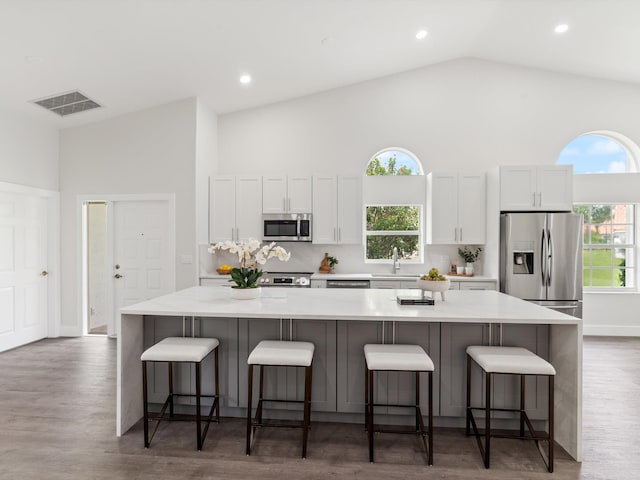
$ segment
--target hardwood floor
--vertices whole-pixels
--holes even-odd
[[[636,479],[640,470],[640,338],[585,338],[584,354],[584,463],[575,463],[560,449],[557,455],[555,474],[547,473],[533,443],[495,439],[492,445],[492,468],[485,471],[473,439],[454,429],[436,429],[434,467],[427,467],[420,440],[414,436],[380,435],[376,438],[376,464],[368,464],[366,435],[360,425],[313,423],[307,460],[299,458],[300,430],[270,429],[261,431],[252,457],[244,456],[244,421],[237,419],[224,419],[220,425],[212,425],[202,452],[196,452],[193,423],[175,422],[159,429],[149,450],[143,448],[141,423],[120,439],[115,437],[115,341],[102,336],[64,339],[48,339],[0,354],[0,479],[198,479],[202,478],[233,479],[258,478],[262,480],[340,478],[385,479],[391,478],[504,479]]]

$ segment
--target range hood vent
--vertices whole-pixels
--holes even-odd
[[[102,107],[102,106],[77,90],[32,101],[34,103],[41,106],[46,109],[59,115],[64,116],[89,110]]]

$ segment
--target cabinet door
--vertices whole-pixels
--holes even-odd
[[[432,244],[447,244],[458,243],[458,173],[434,173],[428,174],[427,183],[427,232],[426,230],[427,243]]]
[[[573,196],[573,170],[571,165],[538,167],[538,201],[539,209],[547,211],[568,211],[572,210]]]
[[[362,413],[364,422],[365,361],[364,356],[364,345],[368,343],[382,343],[382,322],[354,321],[339,321],[337,327],[337,410],[341,412]],[[377,386],[383,387],[385,378],[382,374],[377,380]],[[377,387],[376,400],[379,404],[381,389]],[[384,411],[376,409],[376,413]]]
[[[500,211],[531,211],[537,208],[537,177],[536,167],[520,166],[504,166],[500,168]]]
[[[458,239],[459,243],[470,244],[484,244],[486,240],[486,175],[482,173],[469,174],[461,173],[458,178]]]
[[[457,282],[460,286],[459,290],[496,290],[496,282],[490,281],[483,282],[479,282],[473,281],[475,282]]]
[[[231,176],[225,176],[223,177],[214,177],[210,178],[210,198],[209,215],[210,219],[209,226],[209,242],[212,243],[234,239],[235,217],[235,177]]]
[[[263,192],[262,207],[263,213],[282,213],[286,212],[287,194],[287,180],[286,176],[264,176],[262,181],[263,187]]]
[[[313,244],[333,244],[337,242],[337,194],[336,177],[331,175],[323,176],[317,175],[313,177],[313,202],[314,206],[313,215]]]
[[[246,240],[250,238],[262,239],[262,177],[250,177],[238,176],[236,179],[235,201],[236,207],[236,240]]]
[[[312,212],[312,181],[310,176],[289,176],[287,182],[287,212],[294,213],[308,213]]]
[[[472,345],[488,345],[488,326],[484,324],[473,324],[441,323],[441,355],[440,370],[441,374],[440,393],[440,415],[445,416],[466,417],[466,347]],[[484,383],[482,374],[479,368],[475,367],[472,371],[472,393],[471,400],[473,405],[483,405],[484,393]]]
[[[337,232],[338,242],[342,244],[362,244],[363,240],[364,221],[362,195],[362,176],[338,176],[337,183],[337,208],[338,228]],[[314,206],[318,206],[314,199]]]
[[[370,288],[385,289],[396,289],[401,288],[401,282],[394,280],[370,280]]]

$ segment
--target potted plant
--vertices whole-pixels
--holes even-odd
[[[474,268],[474,264],[477,260],[482,250],[481,246],[474,249],[470,247],[466,246],[462,248],[458,248],[458,252],[461,257],[465,260],[466,264],[465,270],[465,274],[469,275],[473,274]]]
[[[325,253],[319,268],[319,272],[324,273],[331,273],[336,265],[339,263],[337,257],[331,256],[327,253]]]
[[[260,288],[257,283],[263,272],[257,265],[264,265],[268,259],[277,258],[281,261],[288,261],[291,255],[283,248],[275,245],[275,241],[261,247],[260,241],[251,238],[247,241],[242,241],[236,242],[230,241],[220,242],[208,248],[209,253],[214,253],[219,250],[228,250],[230,253],[238,255],[239,267],[232,268],[230,281],[236,284],[232,286],[231,297],[239,299],[245,299],[258,298],[260,295]]]

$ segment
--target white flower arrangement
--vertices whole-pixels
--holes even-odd
[[[235,282],[237,288],[256,288],[258,279],[262,276],[263,271],[259,269],[258,265],[264,265],[270,258],[277,258],[281,261],[288,261],[291,254],[281,247],[272,242],[261,247],[261,242],[252,238],[247,241],[241,241],[237,242],[229,241],[220,242],[208,248],[208,252],[213,254],[219,250],[227,250],[233,254],[237,254],[240,267],[233,268],[231,272],[231,281]]]

